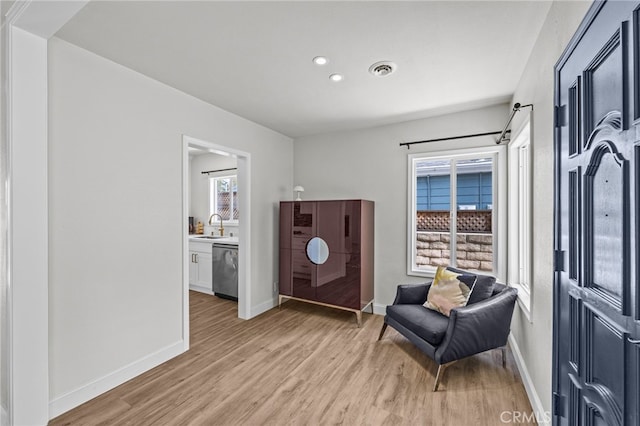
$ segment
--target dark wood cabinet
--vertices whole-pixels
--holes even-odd
[[[366,200],[332,200],[330,201],[293,201],[280,203],[280,304],[284,298],[297,299],[348,310],[355,312],[359,326],[361,321],[361,311],[373,302],[373,261],[374,203]]]

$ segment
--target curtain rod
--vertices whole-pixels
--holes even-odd
[[[233,170],[237,170],[237,168],[225,168],[227,169],[222,169],[206,171],[202,171],[201,174],[206,174],[218,172],[229,171]]]
[[[508,141],[510,140],[505,138],[505,134],[511,131],[507,129],[511,123],[512,120],[516,113],[522,108],[530,107],[533,111],[533,104],[522,105],[519,103],[515,103],[512,110],[511,114],[500,136],[496,142],[496,144],[501,144],[504,140]]]
[[[501,134],[501,131],[494,131],[490,132],[471,134],[463,135],[450,137],[446,137],[426,140],[421,141],[409,142],[400,143],[400,146],[406,146],[409,150],[411,145],[418,144],[434,142],[440,141],[451,140],[484,136]]]
[[[508,128],[516,112],[523,108],[528,107],[534,108],[532,104],[522,105],[520,103],[516,103],[507,122],[502,131],[498,131],[479,133],[448,137],[439,138],[420,141],[399,143],[400,146],[406,146],[409,150],[411,145],[441,141],[452,140],[476,137],[483,136],[495,135],[499,134],[501,136],[497,139],[496,144],[499,144],[507,139],[506,134],[512,132]]]

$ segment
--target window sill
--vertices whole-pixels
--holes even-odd
[[[437,267],[430,270],[418,270],[409,268],[407,274],[409,276],[430,278],[434,278],[437,270]],[[491,271],[483,271],[461,268],[463,267],[453,266],[454,268],[466,271],[470,274],[474,274],[490,276],[494,277],[499,278],[495,272]]]
[[[518,290],[517,301],[520,308],[523,313],[529,322],[532,323],[531,310],[531,295],[529,289],[518,283],[513,283],[509,285]]]
[[[409,276],[425,278],[433,278],[435,277],[436,269],[430,270],[417,270],[409,268],[407,272],[408,277]]]

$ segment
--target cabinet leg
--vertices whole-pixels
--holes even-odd
[[[358,328],[362,327],[361,326],[362,320],[362,312],[360,311],[355,311],[357,324]]]
[[[282,295],[279,295],[278,302],[278,308],[281,309],[282,302],[283,298]]]

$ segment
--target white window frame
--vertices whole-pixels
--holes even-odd
[[[508,284],[518,290],[518,302],[526,317],[531,321],[532,296],[533,290],[531,269],[532,263],[532,134],[530,116],[527,117],[509,146],[509,225]]]
[[[217,206],[216,181],[223,179],[235,179],[237,184],[237,174],[225,174],[227,175],[211,176],[209,178],[209,215],[217,213]],[[223,222],[226,224],[235,225],[239,223],[238,219],[223,219]],[[233,206],[234,199],[233,195],[233,191],[231,191],[231,206]]]
[[[409,276],[434,277],[436,268],[430,269],[417,269],[414,263],[416,252],[415,238],[416,234],[416,177],[416,170],[415,165],[418,161],[443,159],[456,160],[481,156],[494,156],[493,182],[493,215],[492,219],[494,226],[494,268],[493,275],[502,282],[506,276],[507,226],[506,214],[507,184],[506,186],[507,168],[506,147],[502,144],[493,146],[441,151],[424,152],[408,155],[408,204],[407,221],[408,225],[407,236],[407,272]]]

